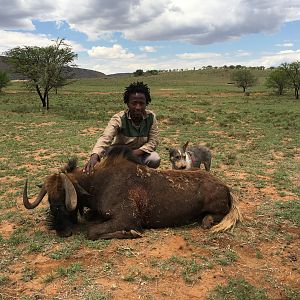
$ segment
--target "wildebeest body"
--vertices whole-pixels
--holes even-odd
[[[207,172],[200,170],[186,171],[184,172],[175,170],[159,171],[135,164],[124,159],[115,165],[109,165],[109,167],[99,168],[95,174],[93,184],[95,187],[96,203],[98,203],[98,209],[104,215],[110,216],[109,225],[114,231],[147,228],[158,228],[183,225],[199,220],[209,213],[223,218],[230,211],[231,203],[231,199],[228,187]],[[93,239],[99,237],[108,229],[103,227],[104,223],[99,226],[91,227],[89,231],[89,236]]]
[[[137,231],[148,228],[157,228],[179,226],[202,220],[202,227],[208,228],[222,220],[220,224],[213,227],[215,231],[225,230],[233,226],[241,217],[238,209],[228,187],[210,173],[197,169],[189,171],[173,170],[155,170],[132,162],[123,157],[113,155],[102,162],[93,174],[85,174],[78,168],[64,170],[59,174],[55,174],[48,177],[36,201],[29,203],[27,195],[27,184],[25,185],[23,199],[24,205],[28,208],[35,208],[47,192],[50,205],[52,228],[56,230],[59,235],[68,236],[72,234],[72,224],[76,223],[78,211],[82,212],[84,207],[88,208],[99,218],[88,225],[88,238],[92,239],[105,238],[128,238],[137,237]]]

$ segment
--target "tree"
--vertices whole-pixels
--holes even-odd
[[[237,87],[239,87],[243,88],[243,92],[245,92],[246,88],[256,85],[257,79],[253,73],[250,70],[246,69],[240,69],[235,71],[234,71],[231,76],[231,80],[234,82]]]
[[[140,69],[136,70],[133,74],[135,74],[133,75],[137,77],[138,76],[143,76],[144,73],[142,69]]]
[[[8,74],[4,71],[0,71],[0,93],[2,90],[2,88],[6,87],[10,81]]]
[[[276,68],[276,69],[272,71],[269,75],[266,80],[266,85],[268,88],[272,88],[276,90],[278,95],[283,95],[284,90],[287,86],[289,82],[289,79],[286,71],[282,68]]]
[[[67,84],[68,74],[66,71],[68,67],[74,66],[73,61],[77,56],[64,41],[64,39],[57,39],[54,44],[46,47],[28,46],[20,47],[16,47],[10,50],[5,53],[8,59],[8,61],[15,69],[19,73],[25,76],[28,80],[26,84],[28,89],[36,90],[44,108],[49,109],[49,92],[52,90]]]
[[[289,79],[291,85],[293,86],[294,90],[295,99],[299,99],[300,80],[300,61],[297,61],[289,64],[287,63],[283,63],[281,66],[281,67],[286,73]]]
[[[147,70],[145,73],[145,75],[158,75],[158,70]]]

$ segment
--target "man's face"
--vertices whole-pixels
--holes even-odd
[[[135,93],[129,95],[129,99],[128,104],[127,103],[129,109],[131,118],[138,120],[142,119],[144,114],[145,114],[145,110],[147,105],[146,102],[146,98],[144,94],[142,93]]]

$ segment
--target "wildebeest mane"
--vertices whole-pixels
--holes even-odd
[[[122,145],[117,145],[112,147],[107,151],[105,159],[101,164],[102,167],[108,167],[112,165],[114,165],[121,160],[125,160],[133,162],[137,164],[142,164],[140,159],[137,157],[133,155],[132,149],[126,146]]]
[[[68,173],[70,173],[74,171],[77,167],[78,160],[77,157],[71,157],[73,158],[69,158],[67,163],[62,169],[61,167],[61,172]]]

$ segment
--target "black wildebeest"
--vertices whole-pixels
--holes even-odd
[[[27,195],[27,180],[24,188],[23,201],[26,208],[31,209],[36,207],[47,193],[50,206],[50,214],[48,218],[48,224],[61,236],[68,236],[72,234],[73,226],[77,221],[77,214],[87,207],[99,217],[99,222],[89,223],[88,232],[88,238],[93,240],[97,239],[120,238],[132,238],[140,236],[138,232],[140,229],[171,227],[188,224],[200,220],[203,228],[209,228],[213,226],[212,231],[224,231],[234,226],[237,221],[241,219],[241,215],[235,201],[231,195],[228,187],[214,176],[207,172],[198,169],[189,171],[173,170],[154,170],[131,161],[126,157],[128,150],[122,153],[117,149],[110,154],[106,159],[102,161],[93,174],[86,174],[72,161],[58,174],[54,174],[47,177],[36,200],[31,203]]]

